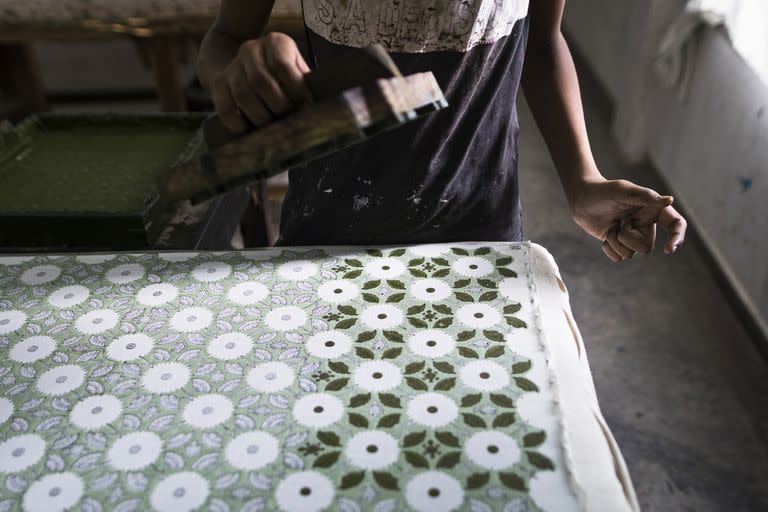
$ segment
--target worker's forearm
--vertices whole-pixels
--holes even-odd
[[[584,180],[601,177],[593,158],[587,135],[578,81],[571,53],[563,36],[559,32],[545,43],[538,42],[529,46],[524,66],[522,83],[526,98],[536,121],[548,147],[566,195],[570,200],[578,187]]]
[[[229,35],[219,31],[214,27],[206,34],[201,45],[196,65],[198,77],[203,86],[210,92],[213,80],[218,76],[237,54],[241,43]]]

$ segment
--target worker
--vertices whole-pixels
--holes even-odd
[[[520,241],[523,236],[517,168],[518,164],[516,97],[520,84],[551,154],[575,223],[602,242],[602,251],[616,263],[653,250],[657,223],[667,234],[664,251],[671,255],[684,241],[687,221],[672,207],[673,198],[625,180],[605,179],[596,165],[589,144],[574,62],[561,30],[563,0],[492,0],[303,0],[303,11],[312,66],[378,42],[385,47],[404,75],[432,70],[450,106],[418,121],[290,171],[288,192],[283,204],[279,245],[390,244],[465,241]],[[250,125],[261,127],[313,100],[302,78],[311,69],[292,38],[282,33],[264,33],[274,2],[270,0],[222,0],[216,21],[204,39],[197,64],[200,79],[212,96],[216,111],[229,131],[242,132]]]

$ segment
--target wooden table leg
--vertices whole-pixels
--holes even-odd
[[[172,36],[157,35],[150,38],[146,43],[148,48],[161,110],[165,112],[182,112],[187,111],[187,104],[181,77],[179,40]]]
[[[9,44],[0,44],[0,89],[11,98],[20,100],[20,112],[12,112],[10,117],[23,117],[31,113],[45,111],[49,108],[44,87],[39,69],[37,57],[31,44],[11,43]]]

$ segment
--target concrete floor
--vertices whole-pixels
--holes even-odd
[[[644,511],[768,511],[768,374],[766,366],[719,286],[694,235],[672,258],[659,252],[617,265],[604,258],[598,241],[587,236],[571,221],[557,178],[542,140],[525,105],[521,103],[520,174],[526,237],[547,247],[557,259],[570,292],[576,317],[586,343],[602,408],[627,461]],[[130,44],[116,43],[102,48],[54,45],[44,48],[45,76],[52,89],[70,90],[74,88],[146,86],[149,76],[126,76],[127,72],[142,74]],[[583,79],[585,107],[593,148],[602,172],[609,177],[623,177],[668,193],[651,167],[623,165],[608,130],[609,113],[596,85]],[[148,110],[155,104],[145,102],[56,106],[58,110]],[[99,61],[101,73],[73,72],[78,68]]]

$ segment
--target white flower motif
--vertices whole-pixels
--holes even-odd
[[[211,262],[203,263],[195,267],[192,271],[193,277],[199,281],[208,282],[218,281],[227,277],[231,274],[232,270],[231,265],[220,261],[213,261]]]
[[[181,262],[186,261],[194,257],[196,253],[170,252],[158,252],[158,257],[163,260],[170,262]]]
[[[247,382],[249,386],[258,391],[266,393],[272,393],[283,389],[293,384],[295,377],[293,369],[286,363],[278,361],[257,364],[249,372],[247,376]]]
[[[32,466],[41,460],[46,451],[46,443],[42,437],[36,434],[24,434],[10,437],[0,443],[0,461],[2,461],[2,465],[0,465],[0,473],[16,473],[24,470]]]
[[[59,308],[67,308],[72,307],[81,303],[89,297],[90,293],[89,289],[81,285],[72,285],[60,288],[54,291],[48,298],[48,302],[53,306]]]
[[[307,323],[308,317],[307,313],[299,307],[293,306],[283,306],[269,311],[265,316],[264,320],[266,325],[275,330],[280,331],[288,331],[299,328]]]
[[[110,424],[118,419],[122,413],[123,407],[122,402],[116,397],[112,395],[98,395],[88,397],[77,403],[73,408],[70,414],[70,420],[73,425],[83,430],[90,431],[100,429]]]
[[[7,311],[0,311],[0,334],[7,334],[17,330],[23,326],[27,319],[26,313],[18,310],[9,310]]]
[[[463,324],[473,328],[484,329],[491,327],[499,323],[502,318],[498,310],[486,304],[478,303],[472,303],[461,306],[456,313],[456,318]]]
[[[329,302],[337,304],[348,302],[356,298],[360,292],[359,287],[351,281],[342,279],[340,280],[333,280],[324,282],[318,287],[317,292],[318,297]]]
[[[78,503],[84,492],[84,485],[80,476],[71,472],[46,474],[31,484],[23,496],[23,511],[28,512],[62,512],[70,509]]]
[[[177,312],[170,318],[170,326],[174,329],[181,332],[194,332],[199,331],[209,326],[213,320],[213,315],[211,311],[202,307],[188,307]]]
[[[456,345],[454,338],[442,330],[432,329],[425,329],[417,331],[408,338],[407,345],[412,352],[420,356],[430,358],[437,358],[445,356],[454,350]]]
[[[208,351],[210,355],[219,359],[226,360],[230,360],[239,358],[247,354],[251,351],[253,344],[251,337],[243,333],[237,332],[228,332],[215,337],[208,345]]]
[[[510,380],[508,372],[501,364],[487,360],[479,360],[470,362],[462,367],[459,372],[459,377],[463,384],[476,390],[483,391],[495,391],[509,386]]]
[[[278,266],[277,273],[282,279],[293,281],[299,281],[308,279],[318,273],[319,269],[317,265],[307,260],[298,260],[284,263]]]
[[[499,284],[498,289],[502,296],[506,298],[518,301],[522,301],[530,297],[530,291],[528,287],[528,283],[525,279],[518,277],[509,277],[501,280]]]
[[[185,422],[194,428],[203,429],[214,427],[226,421],[232,416],[234,409],[232,401],[224,395],[216,394],[208,394],[198,396],[185,406],[183,410],[182,416]]]
[[[408,248],[409,252],[410,252],[418,256],[427,257],[438,257],[445,254],[450,251],[450,245],[446,244],[427,244],[414,246]]]
[[[11,418],[15,410],[15,407],[12,401],[4,397],[0,397],[0,425]]]
[[[376,329],[388,329],[400,325],[404,319],[404,314],[398,307],[388,304],[368,306],[360,316],[362,322],[371,328]]]
[[[284,512],[320,512],[330,506],[335,495],[334,483],[327,476],[315,471],[304,471],[291,474],[284,478],[277,486],[275,493],[275,497],[278,507]]]
[[[557,427],[555,419],[557,416],[556,407],[552,398],[547,394],[541,392],[537,393],[524,393],[516,399],[516,413],[528,424],[535,425],[546,430],[550,430]]]
[[[406,270],[406,266],[399,259],[392,257],[385,257],[381,258],[372,258],[364,267],[365,272],[374,277],[380,279],[393,279],[403,274]]]
[[[82,255],[75,257],[79,261],[91,265],[100,264],[111,260],[115,258],[115,255],[107,254],[92,254],[88,255]]]
[[[399,385],[402,379],[401,370],[399,367],[392,363],[384,361],[369,361],[361,364],[354,369],[352,375],[352,379],[355,384],[366,391],[373,392],[379,392],[391,389]]]
[[[464,450],[469,459],[478,465],[488,469],[499,470],[511,467],[519,461],[521,452],[515,440],[507,434],[495,431],[485,431],[475,433],[467,439],[464,445]]]
[[[264,285],[260,283],[252,281],[243,282],[231,287],[227,294],[227,298],[234,303],[241,305],[252,305],[262,300],[268,296],[269,292],[268,288]]]
[[[253,431],[240,434],[228,442],[226,446],[224,456],[228,463],[237,469],[244,471],[253,471],[272,464],[277,458],[280,452],[279,440],[269,433],[258,431]]]
[[[173,285],[165,283],[158,283],[149,285],[141,289],[136,295],[136,300],[140,303],[146,306],[158,306],[173,301],[179,294],[178,288]]]
[[[152,366],[142,377],[142,384],[145,389],[151,393],[159,394],[172,392],[180,389],[188,383],[191,375],[190,369],[186,365],[176,362],[169,362],[167,363],[162,363]]]
[[[338,330],[330,330],[315,333],[306,340],[305,347],[308,353],[315,357],[326,359],[332,359],[337,358],[349,352],[352,347],[352,338],[343,332]]]
[[[442,472],[436,471],[427,471],[419,474],[410,480],[406,486],[405,493],[406,500],[413,509],[419,512],[450,512],[460,508],[464,500],[464,491],[462,485],[454,478]]]
[[[208,480],[195,472],[179,472],[165,477],[155,486],[150,495],[150,504],[156,510],[162,512],[189,512],[197,509],[205,503],[210,493],[210,485]]]
[[[157,434],[151,432],[141,431],[126,434],[115,441],[112,445],[107,454],[107,459],[110,465],[115,469],[119,471],[136,471],[148,466],[157,460],[162,451],[163,442]]]
[[[21,364],[31,363],[47,357],[55,351],[56,343],[54,339],[48,336],[33,336],[25,339],[14,345],[9,354],[10,359]]]
[[[145,268],[141,265],[133,263],[129,264],[124,264],[118,265],[112,268],[106,273],[105,278],[110,281],[117,284],[123,284],[135,281],[142,278],[145,273]]]
[[[119,320],[119,316],[115,311],[108,309],[99,309],[90,311],[82,315],[76,320],[75,325],[76,329],[82,333],[92,335],[104,332],[115,327]]]
[[[434,302],[443,300],[447,298],[451,295],[451,288],[445,281],[434,278],[426,278],[413,281],[410,287],[411,295],[416,299],[429,302]]]
[[[322,428],[333,424],[341,420],[345,410],[343,402],[334,395],[323,393],[311,393],[303,396],[294,403],[293,412],[294,419],[301,425],[312,428]]]
[[[494,268],[492,263],[483,257],[473,256],[458,258],[452,265],[452,269],[454,272],[467,277],[483,277],[493,272]]]
[[[44,284],[53,281],[58,278],[61,273],[61,268],[54,265],[40,265],[31,268],[22,273],[20,279],[25,284],[33,286]]]
[[[155,344],[153,339],[148,335],[141,333],[130,334],[122,335],[114,339],[107,347],[107,356],[112,359],[118,361],[129,361],[141,358],[146,355],[153,349]]]
[[[344,452],[346,457],[352,465],[362,469],[369,469],[374,470],[383,468],[393,464],[397,461],[399,454],[398,442],[393,436],[388,433],[381,431],[369,431],[365,432],[360,432],[351,437],[346,444]]]
[[[45,395],[58,396],[65,394],[74,390],[81,386],[85,380],[85,372],[79,365],[70,364],[53,367],[42,374],[37,381],[36,385],[38,390]]]
[[[441,393],[427,392],[415,396],[408,402],[406,410],[408,416],[411,421],[429,427],[442,427],[452,422],[457,418],[459,410],[457,404],[449,397]]]

